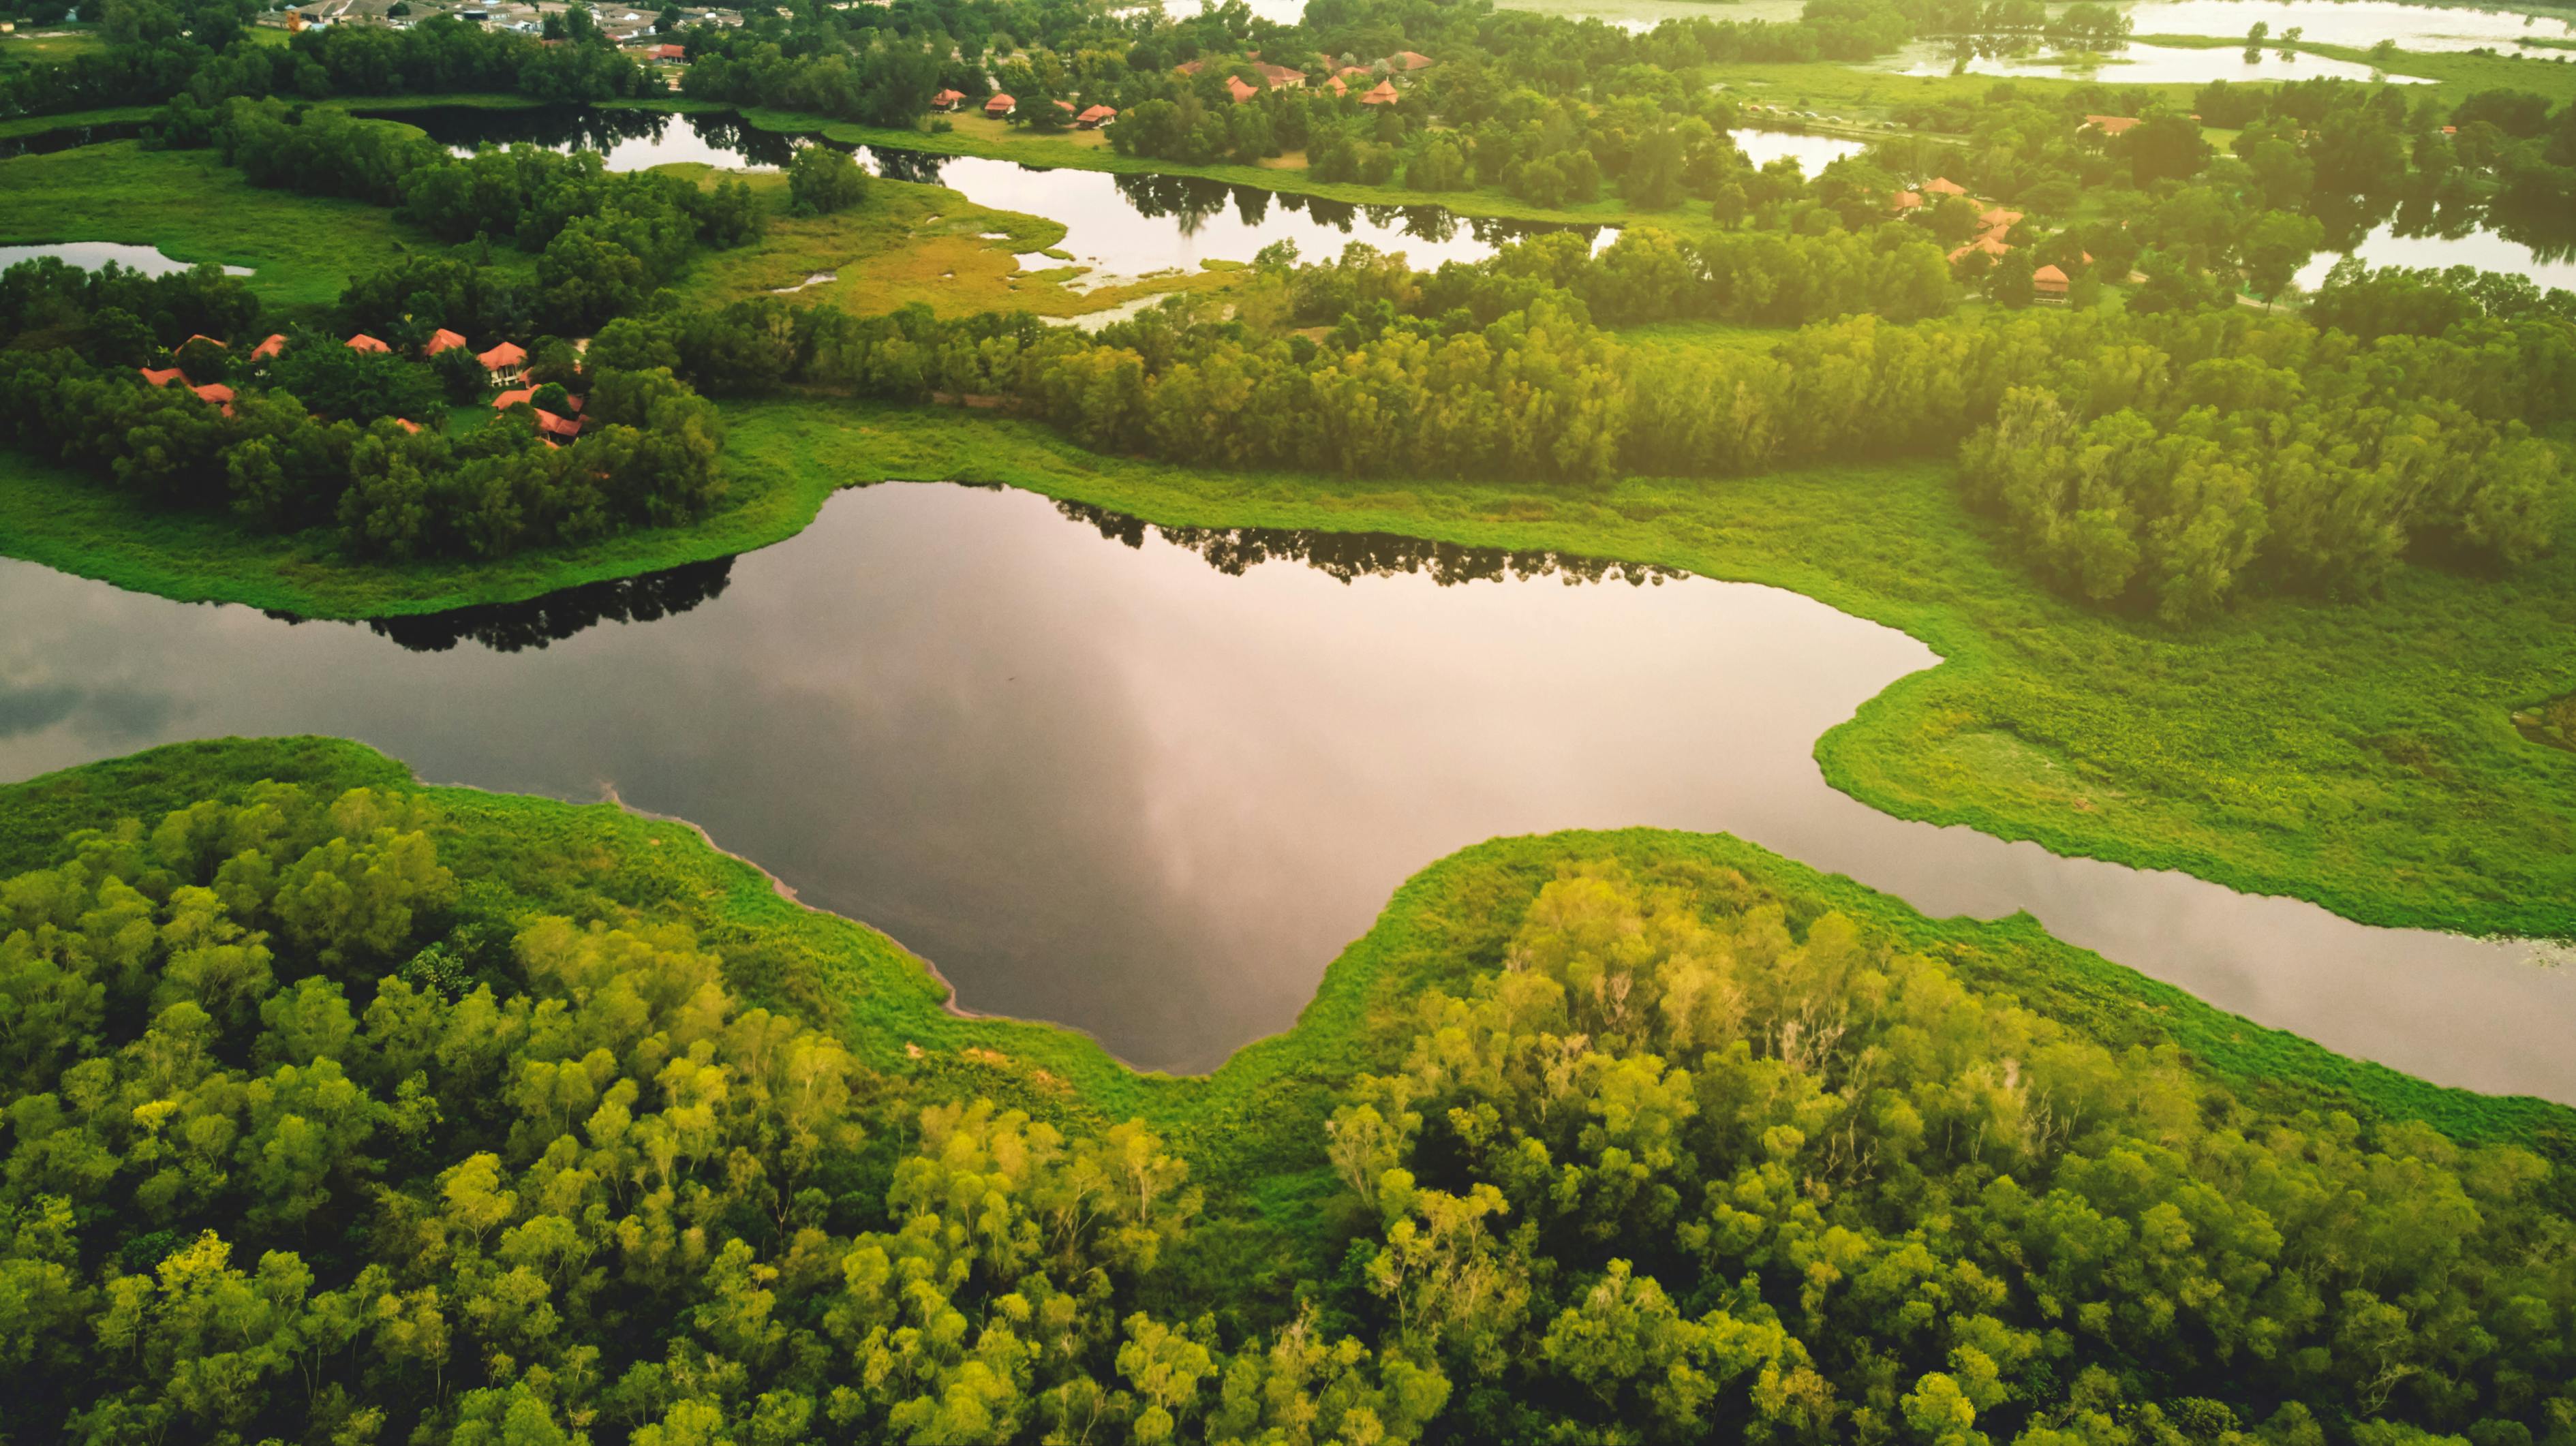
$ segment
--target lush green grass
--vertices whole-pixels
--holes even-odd
[[[94,241],[154,245],[176,259],[253,267],[248,284],[267,304],[316,306],[334,302],[351,280],[407,251],[446,249],[427,233],[396,220],[391,211],[362,203],[253,188],[209,151],[149,151],[133,140],[0,161],[0,244]],[[502,265],[533,265],[533,259],[503,249],[495,258]]]
[[[106,50],[106,37],[94,27],[74,24],[58,24],[34,26],[21,21],[18,32],[0,37],[0,68],[21,65],[39,65],[63,63],[83,54],[96,54]]]
[[[2179,1044],[2236,1087],[2269,1102],[2425,1119],[2463,1138],[2512,1139],[2567,1159],[2576,1144],[2576,1112],[2533,1099],[2487,1097],[2429,1085],[2251,1024],[2050,937],[2031,922],[1931,921],[1899,901],[1724,836],[1636,830],[1493,840],[1436,863],[1399,888],[1377,925],[1329,966],[1316,996],[1289,1032],[1245,1047],[1210,1076],[1183,1079],[1128,1071],[1086,1037],[1047,1025],[948,1014],[944,989],[893,941],[862,925],[789,902],[756,867],[716,851],[688,826],[620,811],[460,788],[434,788],[448,821],[438,847],[480,913],[600,915],[684,920],[721,951],[737,988],[842,1032],[869,1065],[1066,1118],[1146,1118],[1191,1156],[1195,1177],[1286,1213],[1331,1185],[1319,1154],[1327,1092],[1361,1069],[1387,1066],[1393,1024],[1417,994],[1495,967],[1535,892],[1571,860],[1617,857],[1642,873],[1673,862],[1736,869],[1758,885],[1846,913],[2113,1044]],[[400,782],[401,766],[356,744],[320,738],[187,743],[0,788],[0,877],[49,862],[63,833],[205,797],[229,798],[262,777],[340,788]]]

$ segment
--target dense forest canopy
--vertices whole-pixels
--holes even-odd
[[[0,1069],[8,1134],[0,1192],[0,1353],[14,1429],[63,1440],[1115,1442],[1687,1441],[2564,1443],[2576,1429],[2576,1230],[2562,1161],[2339,1108],[2256,1103],[2170,1046],[2108,1045],[1809,896],[1711,865],[1574,859],[1501,904],[1499,955],[1407,988],[1369,1029],[1366,1072],[1344,1079],[1261,1170],[1319,1181],[1319,1205],[1268,1216],[1142,1121],[1098,1120],[1064,1098],[1017,1108],[867,1064],[777,998],[758,935],[705,939],[652,894],[525,880],[450,866],[493,851],[416,790],[264,784],[64,839],[48,865],[0,882]]]

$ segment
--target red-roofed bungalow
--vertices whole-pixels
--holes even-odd
[[[986,100],[984,111],[988,117],[998,119],[1008,116],[1015,107],[1015,99],[1006,93],[997,93]]]
[[[424,347],[424,355],[434,356],[450,349],[467,346],[467,340],[464,336],[449,330],[442,328],[435,331]]]
[[[2046,301],[2063,301],[2067,299],[2070,281],[2066,273],[2056,265],[2045,265],[2033,273],[2034,288],[2039,299]]]
[[[1095,129],[1113,120],[1118,113],[1115,109],[1105,105],[1095,104],[1084,109],[1076,119],[1076,127],[1082,129]]]
[[[931,100],[931,108],[936,111],[954,112],[966,97],[962,92],[954,89],[942,89],[934,94]]]
[[[527,357],[524,349],[513,343],[504,342],[485,352],[478,354],[477,360],[496,381],[505,385],[516,384]]]
[[[386,343],[368,334],[360,333],[348,338],[345,344],[351,350],[363,353],[390,353],[391,349]]]
[[[249,355],[254,360],[263,360],[273,358],[282,354],[286,340],[283,333],[270,335],[260,342]]]
[[[1261,92],[1238,77],[1230,75],[1226,77],[1226,87],[1233,103],[1242,104],[1252,99]]]
[[[1390,81],[1382,80],[1371,90],[1360,98],[1360,104],[1375,106],[1396,104],[1401,97]]]

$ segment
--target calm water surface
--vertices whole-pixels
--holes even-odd
[[[1126,175],[870,146],[860,150],[872,170],[891,179],[945,185],[980,206],[1047,217],[1068,227],[1059,248],[1093,271],[1081,284],[1094,285],[1170,270],[1196,270],[1203,260],[1250,261],[1265,245],[1291,241],[1309,261],[1333,256],[1354,241],[1406,255],[1418,269],[1484,258],[1505,241],[1557,227],[1461,216],[1437,205],[1362,206],[1194,177],[1148,174]],[[480,142],[599,149],[609,170],[636,170],[678,162],[699,162],[737,169],[772,171],[784,166],[799,138],[750,128],[729,114],[666,115],[635,111],[496,111],[439,107],[398,116],[466,155]],[[1028,261],[1037,268],[1061,264],[1051,257]],[[1606,228],[1578,228],[1600,239]]]
[[[1729,131],[1730,137],[1756,168],[1784,156],[1796,159],[1804,175],[1813,178],[1834,160],[1863,153],[1868,143],[1860,140],[1828,135],[1746,128]]]
[[[1645,824],[1730,832],[1901,895],[1932,914],[2031,911],[2058,933],[2255,1018],[2447,1083],[2576,1099],[2576,970],[2535,968],[2525,948],[2354,925],[2313,907],[1891,819],[1824,786],[1812,741],[1893,680],[1936,661],[1912,639],[1775,588],[1585,570],[1380,538],[1167,534],[1113,516],[1073,516],[1028,493],[896,483],[841,494],[799,538],[742,558],[504,609],[378,627],[285,621],[244,608],[176,604],[14,562],[0,565],[0,771],[8,779],[181,738],[308,731],[359,737],[408,761],[426,778],[590,800],[611,789],[634,807],[691,818],[822,906],[875,923],[942,967],[965,1007],[1080,1025],[1137,1064],[1195,1070],[1292,1021],[1336,951],[1366,929],[1400,880],[1445,853],[1496,834]]]
[[[2116,84],[2198,84],[2216,80],[2235,82],[2340,78],[2358,80],[2380,79],[2392,84],[2431,84],[2423,77],[2380,73],[2367,65],[2304,53],[2263,50],[2251,61],[2234,48],[2201,49],[2130,43],[2100,54],[2068,55],[2039,48],[2023,54],[1978,54],[1966,61],[1969,74],[2015,77],[2078,78]],[[1905,76],[1943,76],[1955,72],[1951,41],[1917,41],[1864,68],[1890,70]]]
[[[2297,26],[2306,41],[2366,49],[2387,38],[2412,51],[2463,51],[2486,48],[2510,51],[2527,39],[2568,39],[2576,30],[2566,18],[2535,16],[2513,11],[2400,4],[2390,0],[2144,0],[2121,7],[2131,19],[2134,34],[2243,36],[2257,21],[2268,25],[2272,39]],[[2533,52],[2544,59],[2559,52],[2543,47]]]
[[[75,242],[39,245],[0,246],[0,270],[27,260],[54,256],[73,266],[95,270],[111,262],[152,276],[187,271],[194,263],[171,258],[154,246],[104,242]],[[227,275],[244,276],[253,274],[252,268],[228,265],[222,268]]]
[[[2576,256],[2565,246],[2539,247],[2484,228],[2457,235],[2401,235],[2393,222],[2372,228],[2352,250],[2369,266],[2444,269],[2461,266],[2526,276],[2543,289],[2576,290]],[[2313,292],[2344,253],[2319,252],[2296,277],[2299,287]]]

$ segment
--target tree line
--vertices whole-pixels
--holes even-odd
[[[434,14],[406,31],[379,26],[330,26],[306,30],[279,46],[256,43],[246,29],[260,7],[243,0],[116,0],[99,11],[104,46],[57,63],[24,66],[0,75],[0,118],[122,105],[169,103],[163,125],[200,132],[227,98],[278,96],[310,101],[328,98],[498,90],[557,103],[660,93],[649,69],[617,51],[582,7],[549,18],[552,42]]]
[[[1135,1443],[1872,1441],[2046,1446],[2556,1443],[2576,1406],[2576,1293],[2562,1165],[2512,1145],[2458,1143],[2424,1125],[2254,1098],[2165,1044],[2097,1037],[1799,892],[1703,864],[1573,863],[1498,900],[1494,953],[1395,1006],[1268,1171],[1315,1182],[1293,1225],[1203,1183],[1186,1148],[1067,1100],[1032,1117],[941,1077],[885,1075],[760,991],[766,938],[703,939],[655,905],[556,879],[539,911],[464,864],[491,851],[414,792],[267,784],[66,838],[45,866],[0,882],[1,1357],[14,1419],[54,1439],[683,1443]]]
[[[804,382],[890,400],[996,396],[1093,448],[1195,466],[1398,477],[1521,478],[1596,485],[1626,475],[1726,478],[1821,463],[1958,454],[1965,497],[2003,518],[2005,547],[2070,594],[2184,623],[2210,615],[2245,588],[2344,596],[2370,591],[2406,558],[2447,557],[2512,568],[2557,542],[2570,490],[2564,449],[2544,434],[2576,410],[2576,358],[2566,317],[2497,288],[2499,314],[2437,315],[2438,329],[2341,331],[2295,317],[2208,310],[2129,313],[2052,310],[1944,318],[1950,291],[1935,250],[1896,229],[1886,250],[1858,237],[1719,236],[1695,244],[1636,227],[1595,258],[1578,236],[1540,236],[1480,261],[1420,274],[1361,245],[1320,266],[1267,252],[1225,318],[1180,303],[1085,333],[998,314],[942,322],[922,307],[866,319],[762,298],[723,310],[626,317],[601,330],[593,354],[614,367],[663,367],[716,394]],[[1599,323],[1695,317],[1738,322],[1810,322],[1765,347],[1639,350]],[[2414,304],[2342,299],[2345,289],[2397,286],[2348,268],[2320,303],[2328,320],[2417,314]],[[1845,284],[1792,287],[1803,271]]]
[[[738,179],[708,185],[656,172],[610,173],[595,150],[564,154],[531,146],[483,147],[470,157],[456,157],[412,127],[351,117],[335,107],[293,107],[280,100],[228,101],[209,137],[223,158],[254,185],[355,198],[390,207],[445,241],[507,244],[538,256],[533,294],[511,294],[505,281],[480,283],[493,311],[532,311],[549,328],[577,334],[637,305],[675,275],[699,244],[730,247],[760,235],[767,218],[747,183]]]

